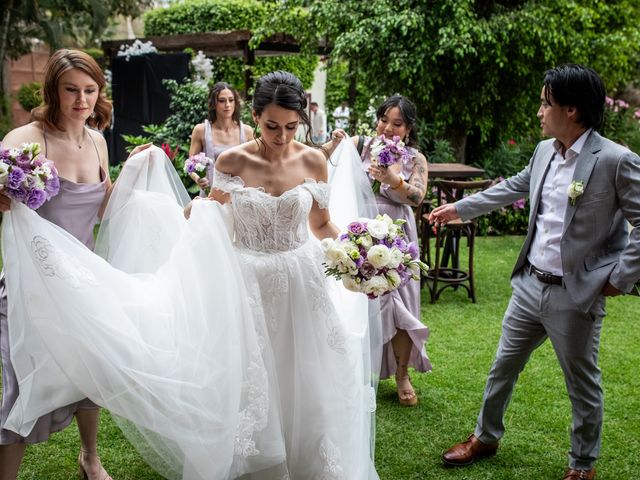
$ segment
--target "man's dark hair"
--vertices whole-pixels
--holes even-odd
[[[601,128],[603,121],[606,91],[602,79],[593,69],[579,64],[565,64],[545,72],[543,83],[545,100],[552,106],[552,100],[562,106],[571,106],[577,109],[578,115],[578,121],[585,127],[597,130]]]
[[[310,105],[313,106],[318,106],[318,103],[316,102],[311,102]]]

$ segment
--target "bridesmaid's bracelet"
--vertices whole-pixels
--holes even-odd
[[[400,175],[400,180],[398,184],[394,187],[390,187],[391,189],[396,190],[400,188],[403,185],[404,181],[403,177],[401,176]]]

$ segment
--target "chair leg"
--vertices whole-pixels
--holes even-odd
[[[426,260],[427,265],[431,268],[430,241],[430,229],[431,227],[427,219],[422,218],[420,223],[421,227],[421,260]],[[427,283],[427,279],[425,275],[421,273],[421,288]]]
[[[470,291],[469,291],[472,302],[476,303],[475,287],[474,282],[474,255],[475,235],[476,227],[474,223],[469,226],[469,283]]]
[[[438,297],[438,279],[440,274],[441,256],[441,251],[443,235],[443,226],[437,226],[435,233],[435,258],[434,271],[432,276],[431,297],[431,303],[434,304]],[[444,232],[444,236],[446,237],[446,232]]]

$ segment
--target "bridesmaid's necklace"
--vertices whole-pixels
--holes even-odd
[[[86,134],[86,128],[83,127],[83,133],[81,138],[79,142],[78,142],[74,140],[74,143],[77,145],[78,149],[82,149],[85,140]]]

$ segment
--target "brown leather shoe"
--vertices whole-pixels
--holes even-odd
[[[596,472],[595,467],[594,469],[586,470],[567,469],[563,480],[594,480]]]
[[[469,465],[477,459],[495,455],[500,443],[486,444],[482,442],[472,433],[466,441],[455,445],[444,453],[441,457],[446,466],[464,466]]]

